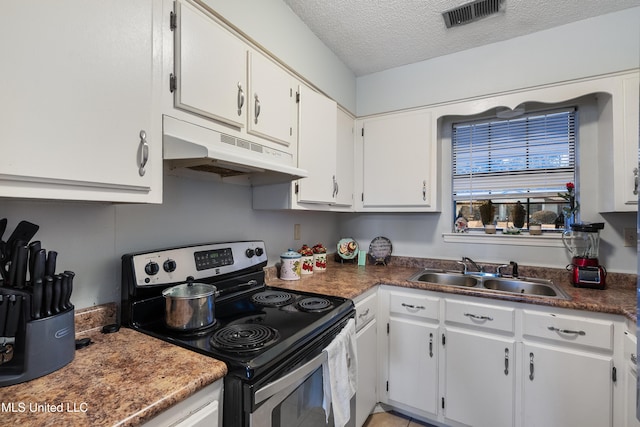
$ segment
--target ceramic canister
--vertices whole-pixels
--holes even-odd
[[[301,273],[301,254],[291,249],[281,254],[280,279],[285,280],[299,280]]]
[[[322,272],[326,271],[327,263],[327,254],[325,253],[315,253],[313,257],[314,257],[314,268],[313,266],[314,271],[318,272]]]

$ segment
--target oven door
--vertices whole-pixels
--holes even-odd
[[[255,392],[255,404],[260,405],[250,416],[250,427],[292,427],[296,426],[313,427],[334,427],[333,415],[329,407],[329,418],[323,406],[323,372],[322,365],[327,359],[327,352],[323,352],[304,365],[282,377],[266,385]],[[351,400],[351,417],[346,426],[355,426],[355,394]]]

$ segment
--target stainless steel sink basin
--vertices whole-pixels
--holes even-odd
[[[472,276],[452,273],[444,273],[429,271],[431,272],[424,272],[414,279],[414,281],[423,282],[427,282],[445,285],[469,287],[474,287],[478,285],[478,279]]]
[[[528,279],[498,277],[491,275],[482,275],[466,274],[436,270],[422,270],[408,279],[410,281],[452,286],[471,288],[475,290],[512,294],[518,294],[532,296],[537,296],[550,298],[571,299],[562,289],[550,281],[546,280],[527,278]]]

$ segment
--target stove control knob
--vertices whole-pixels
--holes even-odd
[[[262,256],[264,252],[263,248],[259,247],[258,246],[255,250],[255,255],[258,256]]]
[[[167,259],[163,264],[163,267],[164,271],[170,273],[176,270],[177,264],[176,266],[176,261],[171,259]]]
[[[248,258],[252,258],[255,254],[255,253],[254,249],[248,248],[245,252],[245,253]]]
[[[155,262],[151,261],[145,265],[145,271],[148,275],[152,276],[157,274],[159,271],[159,265]]]

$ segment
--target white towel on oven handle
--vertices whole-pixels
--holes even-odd
[[[351,318],[342,330],[324,350],[327,354],[327,360],[323,364],[323,387],[324,395],[323,404],[328,422],[330,408],[333,408],[334,420],[335,427],[342,427],[351,419],[350,406],[350,401],[357,389],[357,355],[355,321]]]

